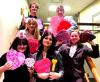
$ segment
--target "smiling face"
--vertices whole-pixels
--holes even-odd
[[[79,33],[75,31],[73,32],[72,32],[70,36],[70,40],[72,44],[77,44],[78,43],[80,39],[79,34]]]
[[[27,27],[30,32],[36,31],[35,30],[37,27],[37,21],[36,23],[35,19],[29,19],[27,23]]]
[[[20,43],[17,47],[17,51],[20,52],[24,53],[26,51],[27,45],[21,44]]]
[[[52,36],[50,35],[46,36],[45,36],[42,43],[44,47],[50,47],[52,44]]]
[[[30,6],[30,13],[32,16],[36,16],[36,15],[38,11],[39,7],[37,3],[32,3]]]

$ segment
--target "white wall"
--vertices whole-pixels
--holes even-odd
[[[21,13],[21,8],[26,8],[23,6],[26,6],[25,1],[26,0],[0,0],[0,57],[1,55],[2,54],[7,51],[10,45],[10,44],[14,38],[16,34],[16,32],[20,24],[22,16],[21,17],[20,11]]]
[[[25,12],[23,13],[28,14],[26,10],[28,6],[29,5],[27,5],[25,0],[0,0],[0,58],[3,53],[4,53],[9,49],[10,45],[15,37],[16,35],[16,33],[20,24],[22,17],[20,11],[21,13],[21,8],[24,8],[25,10]],[[3,82],[1,80],[3,79],[0,78],[0,82]]]

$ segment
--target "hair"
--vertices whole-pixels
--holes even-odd
[[[37,25],[36,26],[33,32],[33,35],[35,39],[39,39],[39,34],[40,36],[38,26],[36,19],[32,18],[30,18],[27,23],[26,31],[30,32],[29,31],[29,28],[28,30],[29,25],[27,25],[31,22],[33,22]]]
[[[35,2],[31,2],[29,6],[29,10],[33,4],[37,7],[38,10],[39,8],[39,4]]]
[[[24,38],[16,37],[13,42],[11,46],[10,45],[10,49],[12,49],[17,50],[17,46],[21,44],[26,45],[27,45],[26,51],[24,53],[26,58],[27,56],[28,58],[29,53],[30,54],[28,42],[26,38]]]
[[[40,45],[38,50],[37,57],[41,57],[40,56],[43,50],[43,44],[42,43],[44,38],[47,36],[51,35],[52,37],[52,43],[47,52],[47,57],[51,58],[51,56],[52,58],[55,53],[55,46],[56,40],[54,36],[51,32],[47,31],[46,31],[42,33],[44,34],[42,35],[40,40],[39,43]]]
[[[60,5],[56,8],[60,8],[63,9],[64,12],[64,6],[62,5]]]
[[[70,36],[72,32],[77,32],[80,37],[80,31],[78,30],[74,30],[70,32]]]

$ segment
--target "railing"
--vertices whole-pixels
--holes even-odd
[[[85,71],[85,74],[84,74],[86,82],[90,82],[88,76],[88,75]]]
[[[100,82],[100,78],[99,74],[98,74],[95,66],[91,58],[92,57],[88,57],[87,56],[86,61],[93,75],[96,82]],[[88,81],[87,80],[87,82],[88,82]]]

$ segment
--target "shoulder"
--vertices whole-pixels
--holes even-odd
[[[62,49],[63,49],[63,50],[69,47],[69,45],[67,44],[62,44],[60,48],[57,50]]]
[[[68,19],[73,20],[73,17],[71,16],[65,16],[64,19]]]
[[[7,60],[6,59],[6,54],[8,53],[3,54],[0,58],[0,66],[5,64]]]
[[[59,59],[60,58],[61,60],[62,57],[59,51],[57,51],[59,50],[55,51],[56,58]]]

